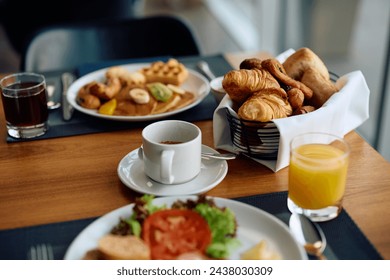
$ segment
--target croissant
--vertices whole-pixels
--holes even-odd
[[[304,83],[313,90],[313,97],[307,102],[311,105],[318,108],[322,106],[334,93],[338,91],[337,87],[333,83],[333,82],[328,79],[324,78],[322,74],[313,68],[308,68],[304,73],[301,80]]]
[[[313,95],[313,91],[303,83],[296,80],[292,78],[288,75],[287,74],[283,66],[277,59],[271,58],[272,59],[267,59],[263,61],[262,62],[262,67],[267,70],[280,82],[285,85],[289,87],[292,87],[300,89],[303,93],[306,99],[310,99]]]
[[[232,70],[225,74],[222,83],[224,89],[230,97],[232,101],[241,104],[250,96],[255,92],[265,88],[279,88],[280,86],[276,79],[267,71],[262,69],[242,69],[238,70]]]
[[[322,60],[312,51],[308,48],[301,48],[287,58],[283,64],[286,72],[290,77],[297,80],[301,80],[304,73],[308,68],[314,68],[327,80],[329,80],[329,73],[327,68]]]
[[[267,122],[277,118],[284,118],[290,116],[292,113],[292,108],[287,100],[285,91],[281,88],[269,88],[267,89],[263,89],[255,93],[244,102],[238,111],[238,115],[241,119],[251,121]]]

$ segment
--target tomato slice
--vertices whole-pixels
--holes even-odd
[[[144,221],[142,231],[142,237],[151,249],[151,255],[152,259],[176,259],[176,257],[184,253],[198,251],[204,253],[212,238],[211,231],[207,222],[201,215],[192,210],[178,209],[168,209],[155,212]]]

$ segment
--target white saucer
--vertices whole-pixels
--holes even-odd
[[[226,160],[212,159],[202,159],[202,162],[200,174],[195,178],[187,183],[171,185],[167,185],[156,182],[144,174],[144,169],[142,161],[138,156],[138,148],[125,156],[120,162],[117,170],[120,180],[128,187],[133,190],[141,193],[150,194],[158,196],[189,195],[195,195],[204,193],[215,187],[223,180],[227,173],[228,167]],[[202,152],[207,152],[218,153],[217,151],[207,146],[202,145]]]

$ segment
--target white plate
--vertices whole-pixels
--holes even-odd
[[[140,193],[151,194],[158,196],[194,195],[204,193],[215,187],[223,180],[227,173],[228,167],[226,160],[212,159],[202,159],[201,170],[199,175],[191,181],[182,184],[168,185],[159,183],[151,179],[144,174],[144,169],[142,160],[138,156],[138,148],[125,156],[120,162],[117,169],[120,180],[128,187]],[[202,145],[202,152],[207,152],[218,153],[217,151],[207,146]]]
[[[194,94],[195,94],[195,101],[186,106],[173,111],[159,114],[143,116],[115,116],[100,114],[95,110],[91,109],[87,109],[79,105],[76,101],[76,97],[78,92],[81,87],[90,82],[95,81],[103,82],[105,79],[105,74],[108,68],[104,68],[85,75],[76,80],[69,88],[67,95],[68,102],[77,110],[81,112],[95,117],[112,120],[121,121],[146,121],[160,119],[185,111],[199,104],[210,92],[210,88],[208,80],[196,71],[188,69],[189,75],[188,79],[181,85],[182,88]],[[136,71],[151,64],[143,63],[138,64],[132,64],[120,65],[130,71]]]
[[[295,239],[290,232],[286,224],[285,224],[274,216],[256,207],[237,201],[217,197],[213,198],[218,206],[223,207],[228,207],[235,213],[238,225],[237,237],[241,243],[240,247],[231,254],[230,259],[240,259],[241,254],[262,240],[266,240],[271,249],[277,251],[283,259],[291,260],[300,259],[306,260],[307,256],[303,248]],[[127,218],[132,214],[133,204],[119,208],[105,215],[93,222],[82,231],[73,241],[65,254],[64,259],[69,260],[78,260],[82,259],[86,252],[97,247],[98,240],[104,235],[108,233],[118,223],[120,218]],[[179,196],[175,197],[161,197],[154,200],[155,205],[165,205],[169,207],[172,203],[178,199],[185,200],[190,198],[195,199],[195,196]]]

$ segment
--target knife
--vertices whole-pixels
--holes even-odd
[[[69,103],[67,99],[67,92],[70,85],[74,82],[76,78],[72,73],[66,72],[61,75],[62,89],[62,115],[64,120],[67,121],[71,119],[72,115],[73,115],[74,109]]]

